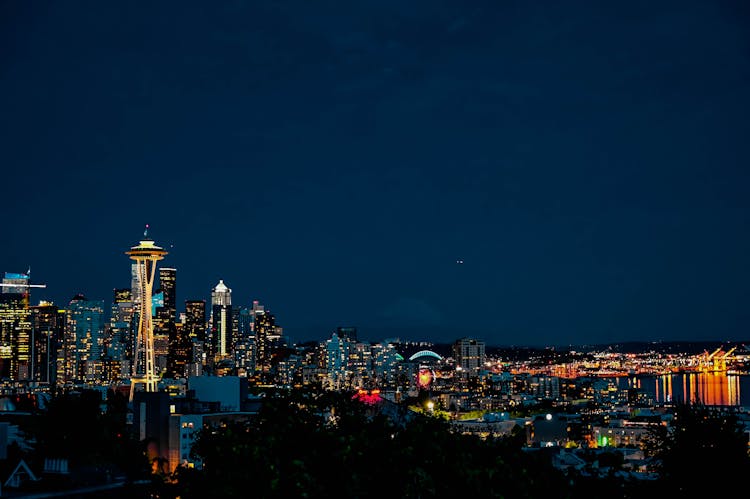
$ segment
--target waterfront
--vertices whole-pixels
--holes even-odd
[[[750,407],[750,374],[728,374],[724,372],[698,372],[658,375],[641,375],[615,378],[619,389],[637,388],[644,391],[658,404],[700,401],[707,405],[718,406],[739,406]]]

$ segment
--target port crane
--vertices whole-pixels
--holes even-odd
[[[714,361],[713,366],[714,364],[714,370],[719,371],[727,371],[727,362],[729,359],[731,354],[735,351],[737,347],[733,347],[722,355],[717,357]]]

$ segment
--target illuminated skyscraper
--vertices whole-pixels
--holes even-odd
[[[202,342],[205,341],[206,325],[206,304],[205,300],[187,300],[185,303],[185,311],[186,309],[184,325],[186,332],[191,339],[195,339]]]
[[[212,306],[220,305],[231,306],[231,289],[226,286],[222,279],[212,290]]]
[[[131,289],[124,288],[114,290],[113,302],[111,310],[108,349],[108,355],[114,359],[118,359],[124,362],[123,366],[129,366],[132,361],[134,351],[135,339],[135,313]]]
[[[157,312],[156,316],[163,320],[171,320],[172,322],[176,322],[176,269],[163,267],[159,269],[159,278],[160,292],[163,293],[163,301],[162,310],[158,311]]]
[[[30,347],[31,331],[30,311],[25,293],[12,293],[0,293],[0,378],[15,380],[27,379],[29,375],[28,368],[30,357]]]
[[[280,329],[275,324],[275,318],[269,311],[257,311],[255,315],[254,329],[255,337],[256,361],[256,370],[263,372],[269,372],[272,358],[280,338]]]
[[[141,297],[142,289],[140,277],[137,263],[133,263],[131,266],[131,300],[133,304],[136,315],[139,313],[142,300],[142,295]]]
[[[65,336],[63,347],[65,351],[65,364],[64,381],[79,382],[86,380],[89,374],[95,370],[95,363],[101,360],[104,328],[104,302],[100,300],[89,300],[79,293],[70,302],[67,311],[67,320]]]
[[[139,322],[135,355],[135,365],[131,379],[130,400],[132,402],[136,384],[144,384],[146,392],[155,392],[157,388],[158,377],[155,372],[152,306],[152,293],[157,261],[162,260],[167,253],[163,248],[156,246],[153,240],[147,236],[148,225],[143,240],[126,252],[136,264],[137,283],[139,287],[138,292],[141,302],[139,313]]]
[[[13,380],[27,380],[31,378],[30,367],[32,336],[31,315],[29,306],[30,296],[30,287],[45,287],[45,285],[31,285],[29,273],[23,274],[10,273],[6,272],[2,282],[0,297],[0,377]]]
[[[169,322],[175,326],[170,330],[168,338],[168,347],[167,370],[168,376],[175,378],[181,378],[186,376],[188,372],[188,368],[192,358],[192,342],[183,324],[177,324]]]
[[[211,337],[210,342],[210,355],[213,361],[218,361],[228,358],[232,353],[233,349],[232,340],[233,336],[232,325],[233,327],[231,300],[231,291],[221,279],[218,284],[213,288],[212,293]]]
[[[160,287],[158,291],[159,301],[153,300],[154,312],[154,338],[156,365],[159,371],[166,371],[169,377],[183,377],[185,360],[182,359],[188,355],[184,352],[188,347],[181,338],[182,328],[178,330],[176,322],[176,268],[159,268],[159,281]]]
[[[41,383],[56,384],[57,378],[57,357],[63,341],[66,322],[66,311],[48,302],[41,302],[40,305],[30,307],[31,311],[33,336],[31,363],[31,380]]]
[[[235,323],[233,327],[236,333],[236,337],[233,342],[234,346],[234,362],[239,374],[240,372],[252,375],[255,369],[253,356],[254,346],[254,336],[253,332],[254,320],[253,310],[246,307],[235,307],[233,311],[233,318]]]

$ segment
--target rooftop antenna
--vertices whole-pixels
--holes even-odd
[[[149,224],[145,224],[144,234],[144,238],[147,238],[148,236],[148,234]]]

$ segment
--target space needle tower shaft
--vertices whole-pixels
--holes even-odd
[[[148,236],[148,226],[147,224],[143,239],[138,244],[125,253],[135,261],[140,300],[139,321],[130,390],[130,401],[132,402],[135,390],[137,384],[143,384],[146,392],[157,392],[158,377],[155,372],[155,365],[152,310],[152,294],[157,262],[169,253],[157,245]]]

